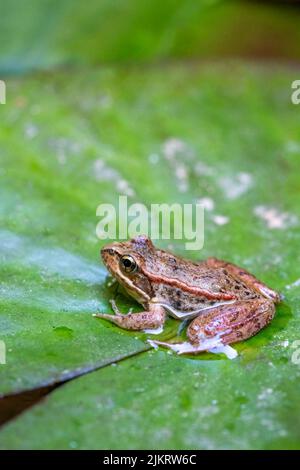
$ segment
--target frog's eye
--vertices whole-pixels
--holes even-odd
[[[135,271],[137,268],[137,264],[133,257],[129,255],[125,255],[121,257],[120,261],[120,265],[121,269],[127,273],[131,273]]]

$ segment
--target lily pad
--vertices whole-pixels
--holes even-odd
[[[35,449],[142,449],[146,448],[165,449],[233,449],[254,448],[258,449],[295,448],[299,447],[299,402],[297,398],[299,375],[289,360],[289,352],[280,345],[257,351],[256,357],[249,361],[246,353],[234,361],[220,360],[215,361],[184,359],[159,352],[148,352],[80,378],[54,391],[48,399],[5,428],[1,433],[0,448]],[[278,358],[274,364],[274,349]],[[287,381],[290,388],[287,392]]]
[[[295,78],[295,70],[287,67],[270,68],[231,63],[141,69],[109,67],[78,72],[71,80],[67,72],[8,80],[8,89],[12,99],[1,108],[0,213],[1,299],[0,338],[7,346],[7,365],[0,365],[0,394],[5,395],[54,383],[141,353],[137,356],[70,382],[50,394],[49,398],[2,429],[0,439],[2,448],[124,448],[149,447],[195,448],[230,447],[270,448],[278,446],[292,448],[299,446],[298,397],[299,366],[292,360],[299,329],[299,143],[299,110],[290,101],[291,83]],[[127,194],[130,202],[142,202],[148,206],[155,202],[203,202],[206,207],[204,248],[201,252],[185,251],[184,240],[172,242],[172,251],[195,260],[213,255],[242,265],[286,296],[271,325],[254,338],[237,346],[239,357],[231,362],[222,356],[203,354],[196,358],[172,356],[165,351],[145,353],[147,335],[126,332],[92,317],[92,312],[110,310],[109,299],[115,297],[124,311],[135,304],[108,286],[104,269],[98,260],[101,244],[96,236],[96,207],[103,202],[117,205],[119,194]],[[170,320],[164,336],[177,334],[178,323]],[[158,245],[167,248],[169,241],[157,241]]]

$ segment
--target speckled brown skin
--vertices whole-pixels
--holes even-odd
[[[256,299],[250,302],[248,301],[239,301],[230,306],[222,306],[214,308],[200,315],[192,321],[187,330],[187,335],[192,345],[200,344],[203,340],[215,337],[219,337],[223,344],[229,344],[241,341],[255,335],[273,319],[275,312],[275,307],[273,302],[266,299]]]
[[[279,303],[281,299],[280,294],[270,288],[260,281],[253,275],[244,269],[238,266],[228,262],[212,257],[206,261],[207,265],[213,268],[222,268],[226,270],[233,276],[239,279],[254,290],[258,291],[262,295],[267,298],[271,300],[275,303]]]
[[[194,318],[189,327],[187,333],[192,344],[200,344],[203,339],[218,336],[222,339],[223,344],[229,344],[246,339],[255,334],[272,320],[275,312],[274,304],[280,301],[280,295],[268,287],[248,272],[237,266],[227,262],[213,258],[196,263],[173,255],[165,251],[156,249],[150,240],[143,235],[127,242],[113,243],[103,248],[101,252],[102,258],[107,267],[114,277],[124,286],[128,293],[144,306],[145,312],[123,315],[118,312],[114,315],[99,314],[95,316],[106,319],[123,328],[132,330],[155,329],[164,324],[167,312],[176,318],[190,318]],[[126,272],[121,262],[124,257],[129,256],[134,261],[135,269],[131,272]]]

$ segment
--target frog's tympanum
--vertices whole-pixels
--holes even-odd
[[[256,334],[273,319],[275,312],[275,304],[280,301],[280,295],[242,268],[228,262],[212,258],[203,261],[193,262],[156,248],[147,236],[139,236],[129,241],[112,243],[104,247],[101,252],[102,258],[110,273],[115,277],[131,296],[135,298],[144,308],[144,312],[121,314],[113,303],[115,315],[97,314],[96,316],[110,321],[122,328],[130,330],[154,330],[163,326],[167,314],[179,320],[191,319],[186,333],[189,341],[181,344],[170,344],[157,341],[153,343],[166,345],[179,353],[201,352],[218,346],[227,345],[244,340]]]

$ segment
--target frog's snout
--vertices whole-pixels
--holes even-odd
[[[115,251],[111,248],[104,247],[106,248],[102,248],[101,250],[101,254],[102,258],[104,256],[110,255],[108,256],[113,256],[115,252],[113,252]]]

